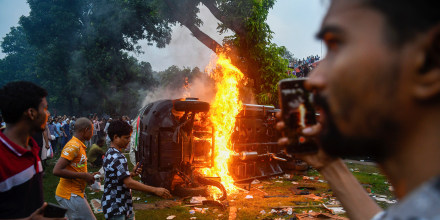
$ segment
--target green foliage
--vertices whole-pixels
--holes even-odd
[[[195,78],[201,77],[203,75],[207,75],[200,71],[201,70],[197,67],[196,67],[192,69],[185,67],[181,69],[174,65],[161,72],[158,72],[159,81],[161,86],[163,87],[182,88],[186,83],[191,82]]]
[[[238,4],[247,5],[248,9],[241,9],[247,11],[242,14],[238,15],[244,21],[245,35],[236,34],[227,38],[224,43],[233,47],[233,52],[232,56],[237,56],[231,60],[238,66],[246,75],[252,81],[251,85],[256,96],[258,104],[268,104],[277,105],[278,101],[277,94],[277,85],[278,81],[287,77],[287,71],[288,61],[283,57],[287,51],[285,47],[280,47],[271,42],[273,33],[266,21],[269,9],[273,7],[275,0],[261,0],[245,1],[234,1],[234,4]]]
[[[47,89],[49,93],[49,101],[52,114],[68,114],[85,115],[91,112],[121,115],[134,113],[138,106],[139,91],[153,88],[157,83],[153,76],[153,72],[150,63],[139,62],[127,53],[130,51],[140,53],[139,49],[136,45],[138,40],[145,39],[151,42],[156,42],[157,47],[163,47],[171,41],[171,29],[168,22],[159,17],[156,9],[148,1],[132,0],[89,0],[83,1],[55,0],[42,0],[40,1],[28,1],[31,11],[29,16],[20,18],[20,26],[13,28],[2,43],[3,51],[8,55],[0,61],[0,86],[10,81],[21,80],[33,81]]]

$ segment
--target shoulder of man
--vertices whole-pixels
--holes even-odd
[[[78,156],[80,149],[81,146],[76,143],[77,142],[70,140],[65,146],[62,151],[61,156],[62,157],[69,160],[70,161],[74,159],[74,158]]]

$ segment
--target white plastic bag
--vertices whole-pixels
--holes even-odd
[[[46,154],[47,158],[53,158],[53,150],[51,145],[49,144],[50,147],[47,149]]]

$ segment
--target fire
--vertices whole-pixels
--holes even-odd
[[[304,128],[305,127],[306,127],[305,117],[306,113],[306,109],[304,105],[305,104],[300,104],[299,107],[299,125]]]
[[[228,166],[228,162],[231,156],[234,152],[229,148],[231,145],[231,137],[235,124],[237,114],[241,111],[242,105],[241,101],[239,99],[239,83],[244,77],[243,73],[233,65],[232,65],[230,60],[225,55],[220,54],[216,62],[209,65],[210,69],[209,71],[211,76],[216,82],[217,93],[210,107],[209,117],[214,128],[215,146],[215,166],[209,170],[204,170],[205,174],[216,175],[221,178],[221,181],[229,194],[237,191],[233,178],[229,175]],[[214,198],[218,198],[220,192],[217,188],[213,188],[211,192]]]
[[[189,77],[185,77],[184,80],[185,80],[184,84],[184,88],[183,97],[186,98],[191,96],[190,91],[191,86],[190,85],[188,78]]]

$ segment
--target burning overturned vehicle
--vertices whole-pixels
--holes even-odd
[[[173,194],[180,196],[203,195],[211,194],[214,199],[223,200],[227,198],[227,194],[235,189],[234,183],[270,176],[283,174],[282,164],[290,159],[277,144],[279,135],[275,128],[275,113],[280,110],[270,106],[243,104],[233,119],[223,118],[216,119],[209,103],[201,101],[195,98],[172,100],[162,100],[151,103],[142,108],[135,122],[135,131],[132,137],[132,150],[136,161],[143,164],[142,181],[148,185],[164,187],[171,190]],[[227,130],[215,123],[229,124]],[[225,137],[230,136],[229,140]]]

